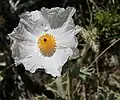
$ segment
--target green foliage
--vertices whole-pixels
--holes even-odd
[[[99,12],[96,12],[95,17],[95,24],[100,32],[100,33],[105,35],[106,36],[114,35],[119,33],[120,29],[120,15],[115,12],[107,11],[100,10]]]
[[[45,100],[47,99],[43,96],[39,96],[38,95],[37,100]]]
[[[86,68],[82,67],[80,70],[79,76],[82,80],[86,81],[86,78],[92,76],[92,74],[94,71],[93,70],[95,69],[91,68]]]

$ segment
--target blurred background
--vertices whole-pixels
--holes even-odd
[[[44,100],[48,99],[53,100],[120,100],[120,0],[0,0],[0,100]],[[10,48],[12,43],[8,36],[18,24],[19,22],[19,15],[27,11],[40,10],[42,6],[47,8],[58,7],[63,7],[65,8],[69,6],[76,7],[76,12],[73,17],[75,24],[80,25],[83,29],[77,36],[79,43],[78,48],[80,51],[78,59],[68,61],[63,67],[62,76],[58,78],[55,78],[48,74],[46,74],[44,69],[39,69],[33,74],[25,70],[23,65],[15,66],[14,61],[11,56],[11,52]]]

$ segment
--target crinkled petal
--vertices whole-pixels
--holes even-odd
[[[38,38],[34,35],[33,35],[27,31],[26,30],[22,24],[20,22],[19,24],[14,30],[11,34],[8,34],[10,38],[20,43],[21,42],[28,42],[32,44],[35,44],[36,42],[36,38]]]
[[[32,56],[26,59],[22,60],[22,62],[24,65],[26,70],[29,70],[31,72],[35,72],[35,70],[39,68],[43,68],[45,69],[47,73],[51,74],[53,76],[59,76],[61,75],[62,67],[67,61],[69,56],[71,56],[73,53],[71,49],[69,48],[65,48],[67,49],[57,49],[54,55],[50,57],[43,57],[42,55],[36,54],[32,55]]]
[[[60,29],[51,30],[51,33],[54,33],[55,39],[56,37],[56,42],[57,48],[71,48],[73,52],[73,55],[69,58],[71,59],[75,59],[79,57],[79,50],[77,48],[78,44],[78,40],[75,35],[75,34],[81,30],[77,29],[80,27],[78,26],[77,25],[75,30],[73,29],[69,30],[71,31],[66,32],[65,31],[63,35],[62,32],[60,35]]]
[[[11,48],[12,52],[12,56],[15,60],[15,62],[16,64],[20,62],[20,60],[21,60],[27,57],[30,53],[35,51],[35,49],[37,46],[36,47],[37,43],[37,40],[36,42],[37,38],[37,37],[26,31],[26,30],[22,24],[20,22],[18,26],[18,28],[17,26],[11,34],[9,34],[9,36],[13,41],[12,47]]]
[[[70,18],[67,20],[68,21],[64,23],[63,26],[57,29],[54,29],[57,31],[53,34],[57,35],[62,35],[60,34],[65,35],[74,35],[74,36],[82,30],[82,28],[78,25],[75,26],[75,25],[72,18]],[[56,33],[57,34],[55,34],[55,33]]]
[[[74,9],[76,8],[70,7],[66,8],[66,10],[63,8],[56,7],[56,8],[47,9],[43,7],[42,9],[41,7],[41,12],[48,21],[52,29],[58,28],[63,26],[62,25],[68,20],[68,19],[72,17],[76,10]]]
[[[35,44],[31,44],[30,42],[24,42],[20,43],[15,40],[14,41],[14,42],[11,48],[12,52],[12,56],[15,60],[16,65],[20,64],[21,63],[20,60],[22,60],[26,58],[28,58],[28,56],[34,52],[38,52],[38,50]]]
[[[71,48],[73,52],[72,56],[69,57],[69,59],[75,59],[79,57],[79,52],[78,48],[73,48],[75,47]]]
[[[61,36],[58,38],[57,38],[56,42],[57,48],[68,48],[68,47],[72,49],[73,53],[72,57],[71,55],[70,58],[71,59],[75,59],[79,57],[79,50],[77,49],[78,43],[78,41],[76,37],[75,36],[67,35],[66,36],[64,35],[62,36]]]
[[[60,36],[60,37],[56,39],[56,44],[58,48],[64,48],[71,47],[72,49],[72,47],[76,48],[78,45],[78,41],[76,37],[75,36],[67,35],[63,35],[65,36]]]
[[[37,11],[27,12],[25,13],[20,16],[21,20],[20,18],[20,23],[22,23],[27,31],[28,31],[32,34],[37,35],[35,36],[39,36],[39,35],[44,33],[50,29],[50,27],[49,23],[46,19],[42,14],[41,12],[36,10]]]
[[[78,44],[78,41],[76,37],[77,36],[71,35],[74,34],[76,31],[72,29],[71,30],[67,32],[62,33],[61,34],[62,30],[60,32],[60,29],[57,29],[53,30],[55,29],[51,30],[50,29],[49,33],[53,33],[54,37],[55,37],[56,41],[57,48],[61,48],[74,47],[76,48]]]

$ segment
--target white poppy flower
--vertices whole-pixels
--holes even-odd
[[[33,73],[36,69],[40,68],[44,68],[46,71],[48,73],[54,76],[60,76],[62,68],[63,65],[67,62],[68,58],[73,58],[77,57],[78,51],[77,47],[78,43],[78,42],[75,36],[80,30],[81,29],[79,26],[75,26],[73,21],[72,17],[76,10],[74,9],[76,8],[69,7],[65,9],[63,8],[56,7],[56,8],[47,9],[45,8],[41,8],[41,11],[37,11],[27,12],[21,15],[20,18],[21,18],[19,24],[14,30],[11,34],[9,34],[10,37],[13,41],[14,42],[12,46],[12,55],[15,60],[16,65],[17,65],[21,63],[25,66],[25,69],[28,70]]]

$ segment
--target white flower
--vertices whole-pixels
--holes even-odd
[[[43,68],[47,71],[46,72],[54,76],[60,76],[62,68],[63,65],[67,62],[68,58],[74,58],[78,56],[78,50],[77,48],[78,42],[75,36],[80,30],[80,28],[79,26],[75,26],[73,21],[72,17],[75,12],[75,8],[69,7],[65,10],[64,8],[55,7],[57,8],[45,9],[47,8],[41,8],[41,11],[37,11],[27,12],[21,15],[20,18],[21,18],[19,24],[14,30],[10,35],[9,33],[10,38],[14,41],[12,48],[12,55],[15,60],[16,65],[20,64],[22,62],[25,67],[25,69],[30,71],[31,72],[36,72],[34,71],[39,68]]]

